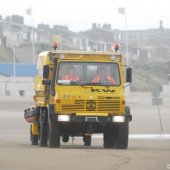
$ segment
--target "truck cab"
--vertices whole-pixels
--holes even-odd
[[[126,81],[127,82],[131,83],[132,80],[131,75],[132,71],[130,67],[125,69],[123,56],[119,53],[110,51],[108,52],[98,52],[94,51],[90,52],[78,51],[61,51],[57,50],[44,53],[44,62],[43,64],[41,81],[35,80],[35,96],[34,98],[35,104],[38,109],[37,123],[32,123],[32,126],[36,127],[37,131],[36,135],[38,135],[40,146],[46,146],[58,148],[61,144],[61,138],[63,142],[69,142],[69,137],[82,136],[85,146],[91,146],[92,134],[99,133],[103,133],[103,146],[106,148],[111,148],[126,149],[128,146],[129,123],[132,119],[130,112],[130,108],[126,106],[124,89]],[[37,86],[41,87],[39,90]]]

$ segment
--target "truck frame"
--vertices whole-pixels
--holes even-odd
[[[80,136],[83,137],[84,146],[91,146],[92,134],[97,133],[103,133],[103,147],[108,148],[127,149],[128,145],[129,123],[132,119],[129,106],[126,106],[125,97],[125,83],[132,83],[132,69],[129,67],[125,67],[123,56],[118,52],[109,51],[103,52],[93,51],[89,52],[83,51],[67,51],[53,50],[51,51],[43,52],[38,56],[37,69],[37,74],[35,77],[35,94],[34,98],[35,104],[34,115],[34,119],[31,124],[31,141],[34,146],[38,144],[42,147],[59,148],[61,144],[61,138],[63,142],[68,142],[70,137]],[[93,78],[100,68],[102,68],[105,67],[107,72],[116,79],[117,83],[113,84],[106,82],[93,83]],[[63,80],[62,77],[70,66],[74,67],[79,77],[79,81]],[[24,111],[28,114],[28,109]]]

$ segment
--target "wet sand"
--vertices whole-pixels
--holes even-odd
[[[45,148],[41,148],[38,146],[34,146],[30,145],[29,136],[29,124],[24,121],[23,114],[23,110],[33,104],[31,98],[25,97],[1,97],[0,98],[0,170],[54,170],[58,169],[65,170],[73,170],[77,169],[80,170],[128,170],[162,170],[170,169],[170,139],[155,139],[142,137],[141,139],[129,137],[129,148],[126,150],[104,149],[103,146],[103,138],[93,137],[91,147],[84,147],[83,142],[81,138],[75,138],[72,144],[72,140],[71,137],[68,144],[61,144],[61,148],[57,149]],[[169,109],[170,111],[169,97],[164,97],[164,105],[160,106],[162,122],[164,131],[161,133],[157,107],[151,104],[151,98],[150,94],[135,93],[127,98],[127,102],[131,107],[131,111],[133,115],[133,122],[130,123],[130,136],[137,134],[170,134],[170,116]]]

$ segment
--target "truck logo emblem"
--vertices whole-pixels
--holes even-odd
[[[96,102],[92,100],[87,100],[86,103],[86,110],[91,111],[97,110],[96,109]]]

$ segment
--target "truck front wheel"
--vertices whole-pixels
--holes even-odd
[[[59,148],[60,146],[60,128],[58,124],[59,123],[57,123],[54,121],[50,119],[49,120],[49,140],[48,138],[49,142],[48,147],[51,148]]]
[[[115,146],[116,136],[115,125],[109,125],[105,127],[104,130],[104,135],[103,139],[104,143],[104,148],[114,148]]]
[[[128,145],[128,141],[129,129],[129,124],[130,123],[126,122],[122,124],[118,124],[117,127],[117,133],[116,148],[119,149],[127,149]]]
[[[126,149],[128,148],[128,144],[129,128],[129,121],[124,122],[126,123],[121,124],[117,124],[117,133],[116,148],[119,149]],[[130,108],[131,107],[127,106],[125,108],[125,114],[129,116],[131,114],[130,112]]]

